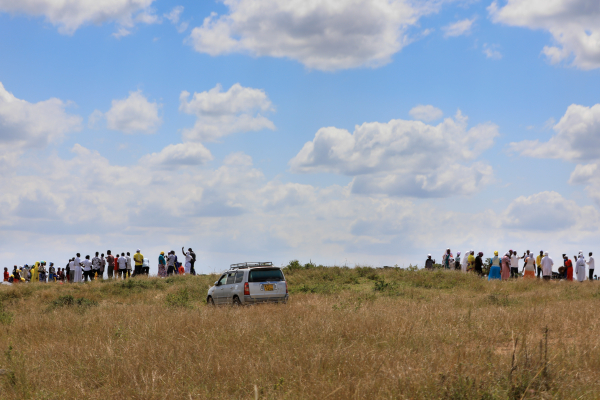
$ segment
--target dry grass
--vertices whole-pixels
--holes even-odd
[[[319,399],[386,398],[413,399],[591,399],[600,398],[600,314],[600,284],[532,281],[490,282],[458,273],[336,268],[311,268],[287,272],[292,296],[288,305],[267,305],[244,308],[208,308],[204,303],[205,292],[215,276],[133,280],[127,283],[97,283],[78,285],[34,284],[0,288],[3,310],[0,314],[0,366],[10,372],[0,377],[2,398],[67,399],[171,399],[220,398]]]

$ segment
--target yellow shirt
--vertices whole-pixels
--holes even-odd
[[[542,258],[539,254],[536,258],[537,266],[540,267],[541,265],[541,260]]]
[[[144,258],[142,254],[141,253],[137,253],[133,256],[135,263],[135,265],[142,265],[143,263],[143,258]]]

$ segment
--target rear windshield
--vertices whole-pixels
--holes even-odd
[[[278,281],[283,281],[284,279],[282,271],[277,268],[275,269],[258,269],[249,271],[249,275],[248,282],[255,282]]]

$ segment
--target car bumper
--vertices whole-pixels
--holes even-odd
[[[285,294],[284,296],[267,296],[269,297],[264,296],[256,297],[249,295],[244,295],[244,304],[248,304],[248,305],[252,304],[267,303],[283,303],[287,302],[289,298],[289,294]]]

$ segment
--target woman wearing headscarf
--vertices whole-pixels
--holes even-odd
[[[461,268],[461,263],[460,259],[461,251],[457,252],[457,256],[455,260],[454,267],[455,270],[460,270]]]
[[[525,264],[523,268],[523,274],[524,278],[535,278],[536,276],[535,272],[536,270],[535,260],[532,253],[530,253],[524,260]]]
[[[502,280],[508,280],[510,277],[510,262],[511,262],[509,253],[505,253],[505,254],[502,259],[501,268],[502,268],[501,272],[501,276]]]
[[[468,257],[470,253],[469,251],[466,251],[461,264],[461,269],[463,273],[466,273],[468,269]]]
[[[448,248],[443,256],[442,260],[442,264],[445,270],[446,269],[450,269],[451,261],[452,257],[453,258],[450,248]]]
[[[34,266],[31,271],[31,282],[38,282],[39,280],[39,267],[40,263],[39,262],[35,262]]]
[[[167,277],[166,262],[164,255],[164,251],[160,253],[158,260],[158,276],[161,277]]]
[[[573,281],[573,267],[572,262],[565,254],[563,255],[564,261],[564,266],[566,270],[565,272],[566,280],[569,281]]]
[[[490,267],[490,271],[488,276],[488,280],[497,279],[497,280],[501,280],[501,267],[500,265],[501,261],[499,257],[498,256],[498,251],[494,251],[494,256],[491,260]]]
[[[585,269],[586,269],[585,265],[585,260],[583,254],[583,252],[579,252],[579,256],[576,263],[576,270],[577,280],[582,283],[585,279]]]
[[[475,263],[474,270],[478,275],[482,276],[483,274],[483,260],[482,258],[484,253],[483,252],[479,252],[477,256],[476,258],[475,256]]]
[[[474,270],[475,264],[475,259],[474,252],[472,249],[468,257],[468,261],[467,272],[470,272]]]

